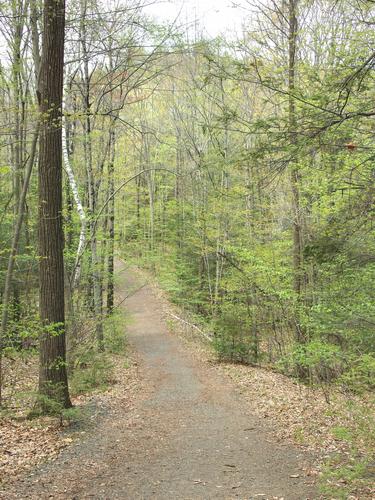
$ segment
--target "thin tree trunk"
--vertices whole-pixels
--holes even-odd
[[[300,198],[300,173],[296,158],[293,157],[291,165],[291,179],[293,212],[293,259],[294,281],[294,290],[297,296],[296,325],[296,338],[300,343],[304,337],[300,323],[300,318],[299,309],[301,301],[303,277],[302,260],[302,241],[303,235]],[[296,8],[297,0],[289,0],[289,31],[288,42],[289,56],[288,73],[289,113],[289,133],[291,146],[296,143],[296,133],[297,126],[295,100],[294,98],[295,84],[296,50],[297,28],[298,30]]]
[[[24,209],[32,172],[34,166],[40,129],[40,120],[38,116],[37,122],[32,141],[30,155],[26,168],[22,189],[18,201],[18,207],[13,236],[10,254],[8,260],[7,270],[5,278],[4,290],[2,297],[2,312],[0,332],[0,406],[2,399],[2,351],[7,329],[9,313],[9,303],[12,287],[12,283],[16,258],[18,252],[21,233],[23,223],[26,213]],[[37,85],[40,69],[39,36],[37,24],[38,17],[34,1],[31,6],[31,13],[30,20],[32,37],[34,68]]]
[[[114,305],[114,264],[115,212],[115,188],[114,171],[116,147],[116,138],[115,125],[118,115],[118,111],[115,118],[111,118],[110,128],[109,147],[108,180],[108,194],[107,199],[109,200],[108,207],[108,234],[109,238],[108,242],[107,273],[107,301],[106,305],[107,309],[107,315],[112,314]],[[110,69],[113,74],[114,66],[111,50],[110,55]],[[111,108],[113,108],[113,94],[112,81],[110,86],[111,90],[110,96],[111,98]],[[111,43],[110,49],[112,49],[112,45]]]
[[[114,172],[115,150],[115,132],[113,128],[111,131],[111,148],[110,159],[108,167],[108,199],[110,199],[108,206],[109,237],[108,252],[108,258],[107,271],[108,275],[107,296],[107,314],[111,314],[113,312],[114,302],[114,249],[115,227],[115,208],[114,185]]]
[[[74,174],[70,161],[68,149],[66,129],[67,125],[65,117],[63,118],[62,137],[62,147],[64,167],[68,177],[69,183],[76,206],[81,225],[78,247],[77,248],[75,264],[72,277],[71,278],[72,290],[78,285],[81,271],[81,258],[85,247],[86,239],[86,214],[82,204]]]
[[[95,223],[94,219],[96,198],[97,198],[95,187],[93,168],[91,129],[90,110],[91,105],[90,100],[90,87],[89,60],[86,42],[87,37],[86,28],[86,18],[87,0],[81,0],[81,23],[80,30],[83,65],[84,90],[83,90],[85,113],[86,113],[85,124],[85,146],[86,166],[88,185],[88,194],[90,218],[90,239],[92,274],[91,272],[93,292],[93,307],[96,323],[96,336],[99,348],[103,350],[102,301],[102,289],[99,269],[100,265],[97,248],[97,238],[95,230]]]
[[[13,21],[12,56],[12,79],[13,117],[12,122],[14,122],[13,135],[12,161],[13,167],[13,184],[14,206],[14,222],[16,225],[18,217],[19,210],[25,211],[25,203],[20,207],[20,200],[23,182],[22,176],[23,164],[23,159],[25,152],[24,142],[26,130],[25,119],[25,111],[23,95],[23,83],[22,60],[21,52],[22,50],[22,41],[24,30],[25,18],[24,18],[26,6],[24,0],[12,3]],[[14,312],[13,320],[16,325],[20,314],[20,290],[18,290],[18,282],[12,284],[13,298],[13,304],[12,309]],[[18,247],[21,247],[21,235],[19,235]],[[9,308],[7,303],[7,313]]]
[[[14,129],[13,138],[13,162],[14,174],[13,189],[15,202],[14,205],[14,215],[16,220],[18,215],[19,201],[21,192],[22,148],[22,130],[21,107],[22,90],[21,81],[21,46],[23,30],[23,11],[24,7],[23,2],[13,4],[14,28],[14,34],[12,42],[12,82],[13,104]]]
[[[9,256],[4,288],[2,299],[2,313],[0,337],[0,405],[1,403],[2,375],[1,365],[3,344],[6,335],[9,312],[9,301],[12,288],[12,282],[16,258],[18,250],[22,227],[24,216],[24,211],[23,209],[25,202],[36,154],[36,149],[39,133],[40,123],[39,120],[35,131],[32,143],[32,147],[28,164],[26,171],[22,190],[19,201],[19,209],[14,231],[10,255]]]

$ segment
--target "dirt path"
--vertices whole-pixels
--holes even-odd
[[[32,475],[19,482],[6,498],[113,499],[232,499],[279,498],[299,500],[317,498],[311,487],[306,484],[301,469],[305,458],[300,450],[278,444],[260,421],[240,399],[229,382],[193,358],[178,338],[169,333],[162,318],[160,301],[146,285],[126,300],[126,306],[132,317],[128,330],[129,341],[139,356],[139,367],[146,391],[146,397],[139,397],[135,410],[121,412],[102,418],[91,436],[63,452],[57,460],[41,467]],[[138,288],[140,283],[135,274],[118,267],[118,289],[120,296]]]

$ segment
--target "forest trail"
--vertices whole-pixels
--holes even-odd
[[[123,304],[131,315],[131,321],[127,328],[129,342],[139,357],[139,371],[147,392],[138,396],[134,410],[117,413],[115,420],[111,414],[100,419],[94,433],[79,444],[62,452],[58,459],[37,469],[33,475],[16,484],[16,490],[6,498],[111,499],[257,499],[273,499],[298,500],[317,498],[312,487],[306,483],[302,469],[304,458],[302,450],[278,443],[235,392],[230,382],[194,358],[182,341],[169,332],[162,316],[162,305],[150,286],[143,286],[136,274],[117,262],[117,288],[119,300],[134,291]]]

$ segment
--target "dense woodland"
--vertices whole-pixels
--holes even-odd
[[[12,0],[1,2],[0,135],[0,243],[1,335],[3,408],[7,408],[12,386],[11,359],[39,354],[39,390],[28,410],[47,413],[70,405],[67,381],[92,358],[99,359],[109,347],[105,324],[116,309],[114,264],[116,256],[153,274],[185,317],[209,335],[220,360],[274,368],[311,385],[335,386],[350,397],[375,389],[374,330],[375,233],[374,229],[375,169],[374,117],[375,9],[372,1],[289,0],[242,3],[244,31],[227,37],[207,38],[196,23],[160,25],[148,16],[141,0],[83,0],[67,3],[65,14],[63,0]]]

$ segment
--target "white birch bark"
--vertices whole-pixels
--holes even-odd
[[[69,180],[69,182],[73,195],[81,225],[79,240],[76,256],[72,279],[72,286],[74,289],[77,285],[80,277],[81,269],[81,258],[85,247],[86,239],[86,233],[87,221],[85,211],[82,204],[79,193],[73,170],[71,165],[68,151],[66,129],[66,119],[64,115],[63,120],[62,137],[63,164]]]

